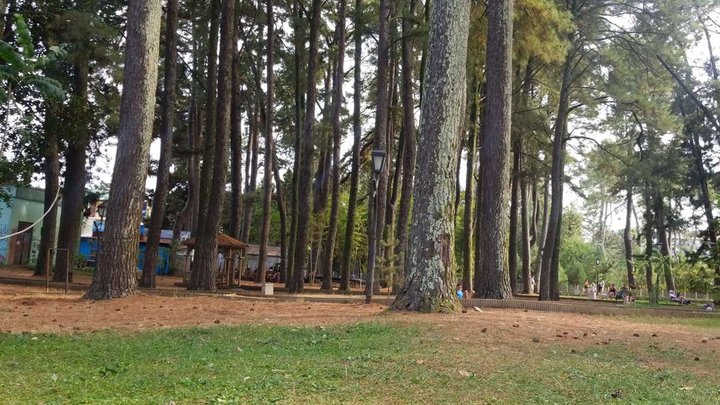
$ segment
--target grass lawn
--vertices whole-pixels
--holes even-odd
[[[100,332],[70,335],[24,334],[0,334],[0,404],[31,403],[109,403],[176,404],[197,403],[285,403],[308,404],[343,403],[483,403],[506,404],[553,403],[564,404],[599,403],[612,400],[610,394],[620,389],[623,402],[637,404],[720,404],[720,362],[715,351],[720,340],[714,339],[691,353],[668,341],[658,345],[649,337],[629,342],[583,343],[579,340],[559,342],[503,339],[499,331],[495,340],[492,330],[482,335],[494,343],[479,344],[470,337],[443,329],[442,324],[390,322],[382,320],[330,327],[246,326],[174,329],[145,332]]]

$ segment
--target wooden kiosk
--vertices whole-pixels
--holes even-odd
[[[218,287],[226,287],[235,286],[235,275],[238,275],[238,287],[240,283],[240,271],[244,268],[246,243],[231,237],[225,234],[220,233],[217,237],[217,248],[219,259],[221,262],[216,270],[216,283]],[[194,256],[193,253],[196,243],[196,238],[191,238],[183,242],[187,249],[185,268],[183,282],[187,286],[190,276],[191,261]]]

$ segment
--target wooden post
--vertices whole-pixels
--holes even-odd
[[[45,256],[49,259],[47,260],[45,265],[46,285],[46,293],[49,293],[49,284],[50,264],[51,260],[50,260],[52,248],[48,248],[47,256]]]
[[[66,265],[65,286],[65,290],[64,291],[66,295],[68,293],[69,281],[70,261],[70,250],[68,249],[64,249],[66,252]]]

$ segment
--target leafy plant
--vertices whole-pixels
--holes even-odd
[[[5,103],[10,100],[13,89],[24,86],[35,88],[42,96],[49,99],[60,100],[64,99],[64,92],[61,85],[57,80],[43,76],[41,72],[43,68],[61,58],[67,54],[63,46],[51,46],[45,55],[37,55],[33,43],[31,33],[21,14],[15,14],[15,40],[17,48],[5,41],[0,41],[0,59],[3,63],[0,68],[0,103]]]

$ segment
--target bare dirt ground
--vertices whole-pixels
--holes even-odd
[[[89,301],[82,298],[79,292],[44,294],[39,287],[0,285],[0,333],[85,333],[103,329],[112,329],[126,332],[182,327],[249,324],[264,324],[321,326],[368,321],[384,322],[403,325],[424,324],[441,329],[451,338],[459,342],[480,343],[501,340],[518,344],[547,343],[555,342],[572,347],[617,343],[630,345],[640,341],[652,341],[658,344],[701,350],[714,357],[720,349],[720,327],[696,327],[673,323],[672,317],[660,323],[638,322],[630,318],[502,309],[491,309],[452,314],[417,314],[389,312],[384,305],[299,302],[216,296],[174,297],[140,294],[130,297],[108,301]]]

